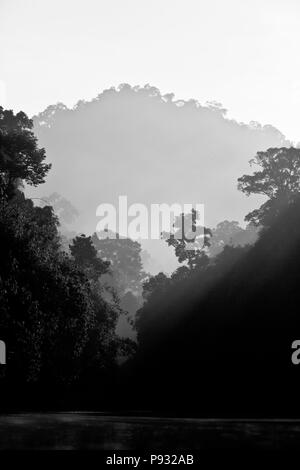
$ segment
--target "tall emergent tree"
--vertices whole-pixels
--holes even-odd
[[[252,194],[260,194],[268,197],[268,200],[258,209],[254,210],[245,216],[245,220],[256,225],[269,226],[282,210],[299,197],[300,187],[300,149],[292,147],[289,148],[284,147],[280,148],[270,148],[266,151],[257,153],[255,157],[249,162],[251,166],[256,165],[260,166],[260,171],[256,171],[251,175],[244,175],[238,179],[238,188],[248,196]]]
[[[17,188],[21,182],[36,186],[44,182],[45,177],[52,165],[44,163],[46,156],[44,148],[38,148],[37,140],[32,130],[33,126],[32,120],[27,117],[25,113],[19,112],[15,116],[11,110],[5,110],[0,106],[0,198],[10,199],[14,194]]]
[[[209,228],[203,227],[198,224],[199,215],[195,209],[192,209],[191,213],[187,214],[182,214],[176,217],[174,223],[174,234],[163,233],[162,236],[166,241],[168,245],[174,247],[176,257],[178,258],[179,263],[186,263],[189,270],[201,269],[208,264],[208,257],[206,253],[206,249],[210,244],[210,238],[213,234]]]

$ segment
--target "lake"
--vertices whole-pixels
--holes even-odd
[[[151,417],[115,416],[99,413],[64,413],[21,413],[0,415],[0,449],[33,450],[37,449],[54,450],[76,450],[80,449],[89,450],[119,450],[142,449],[146,450],[186,449],[199,450],[217,448],[260,448],[265,449],[300,448],[300,420],[231,420]]]

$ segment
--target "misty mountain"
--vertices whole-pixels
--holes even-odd
[[[95,213],[98,205],[106,201],[117,205],[118,195],[128,195],[128,204],[143,203],[150,209],[150,203],[205,203],[205,224],[210,227],[225,219],[242,221],[245,214],[262,203],[263,198],[247,198],[237,190],[237,178],[249,170],[248,162],[259,150],[290,145],[280,131],[270,125],[262,126],[254,121],[247,125],[227,118],[225,109],[218,103],[199,104],[196,100],[175,100],[173,93],[162,95],[157,88],[147,85],[143,87],[133,87],[125,84],[106,90],[89,102],[79,101],[72,110],[60,103],[49,107],[34,118],[34,129],[40,145],[45,147],[48,161],[52,163],[52,168],[46,183],[38,189],[29,188],[27,195],[37,197],[57,192],[70,201],[81,213],[73,228],[88,233],[94,232],[98,220]],[[167,256],[165,250],[164,263],[168,264],[173,256],[171,252]],[[155,253],[154,243],[149,242],[143,245]]]

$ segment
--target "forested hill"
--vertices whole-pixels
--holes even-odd
[[[265,150],[270,147],[290,146],[283,135],[271,125],[262,126],[256,122],[246,125],[227,118],[225,109],[217,103],[201,105],[194,100],[185,101],[175,100],[173,93],[162,95],[158,89],[152,86],[136,87],[122,85],[115,89],[105,90],[90,102],[80,101],[72,110],[61,104],[51,106],[34,118],[34,129],[41,146],[45,146],[48,161],[52,163],[52,170],[44,186],[35,190],[30,189],[29,194],[41,197],[56,192],[67,198],[79,210],[78,230],[88,233],[94,232],[96,223],[95,209],[102,202],[115,202],[119,195],[127,195],[129,203],[139,202],[149,204],[158,202],[205,203],[207,225],[211,226],[225,219],[242,221],[245,213],[257,205],[262,200],[255,197],[247,199],[236,189],[236,179],[248,170],[248,160],[254,156],[258,150]]]
[[[300,225],[299,219],[300,203],[298,199],[262,235],[252,248],[226,248],[213,265],[201,271],[178,289],[178,285],[171,286],[170,292],[157,296],[139,312],[139,331],[140,349],[133,368],[137,377],[138,397],[154,407],[187,412],[190,408],[197,409],[200,415],[216,416],[227,415],[300,417],[300,410],[297,393],[300,383],[299,369],[291,362],[292,342],[300,336],[299,293]]]

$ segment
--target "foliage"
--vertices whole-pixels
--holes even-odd
[[[241,246],[250,245],[254,244],[258,237],[258,230],[256,226],[250,223],[244,230],[237,221],[230,221],[226,220],[218,223],[216,227],[212,229],[212,236],[210,240],[209,253],[210,256],[215,256],[222,252],[225,246]]]
[[[238,188],[248,196],[252,194],[260,194],[268,197],[268,199],[260,208],[253,211],[246,215],[245,220],[256,225],[270,226],[277,216],[292,202],[299,196],[300,186],[300,149],[292,147],[289,148],[284,147],[280,148],[270,148],[264,152],[258,152],[254,158],[250,162],[251,165],[258,165],[261,169],[255,172],[251,175],[244,175],[238,179]]]
[[[76,236],[73,240],[70,246],[70,250],[71,254],[75,261],[78,266],[84,271],[88,278],[97,279],[108,271],[110,264],[108,261],[104,261],[97,256],[97,251],[94,246],[92,242],[92,237],[83,234],[80,236]]]
[[[1,183],[0,206],[0,329],[1,337],[8,345],[8,368],[2,383],[11,391],[16,384],[32,384],[56,387],[68,387],[87,383],[92,377],[98,379],[98,385],[108,373],[116,368],[119,355],[132,353],[132,342],[120,339],[115,332],[117,320],[122,311],[117,302],[106,300],[99,279],[108,269],[109,263],[100,259],[92,243],[91,237],[81,236],[75,238],[70,246],[71,256],[61,250],[58,218],[49,204],[43,207],[36,206],[19,191],[13,182],[17,179],[34,185],[42,183],[50,166],[43,163],[45,152],[37,148],[36,140],[31,130],[32,123],[23,112],[14,116],[11,111],[6,112],[1,109],[1,156],[0,165]]]
[[[1,265],[0,269],[1,287],[1,328],[5,332],[12,356],[11,369],[15,366],[22,371],[21,376],[30,381],[36,381],[47,373],[55,381],[68,382],[78,376],[78,361],[87,339],[87,333],[93,314],[92,305],[89,295],[89,287],[85,276],[68,257],[59,251],[59,240],[57,234],[57,221],[53,214],[51,207],[38,208],[33,206],[32,202],[20,196],[11,202],[2,201],[0,213],[1,251]]]
[[[190,270],[196,269],[200,269],[206,266],[208,262],[208,258],[205,250],[210,244],[210,238],[212,234],[211,230],[205,227],[202,227],[197,224],[199,216],[196,210],[193,208],[190,214],[181,214],[175,218],[174,227],[174,233],[170,234],[163,233],[163,235],[168,245],[174,247],[176,257],[178,258],[179,263],[186,262]],[[186,227],[190,228],[187,231]]]
[[[44,148],[39,149],[37,145],[37,140],[32,131],[33,123],[23,112],[19,112],[15,116],[11,110],[5,110],[0,106],[0,199],[10,199],[14,194],[21,181],[31,185],[36,186],[44,182],[45,177],[52,165],[44,163],[46,157]]]
[[[101,259],[108,261],[110,264],[110,271],[112,275],[111,281],[119,296],[123,297],[128,290],[138,296],[141,295],[142,283],[146,276],[142,269],[141,252],[141,246],[139,243],[128,238],[121,238],[117,235],[113,238],[108,236],[99,238],[96,233],[92,237],[93,243]]]

